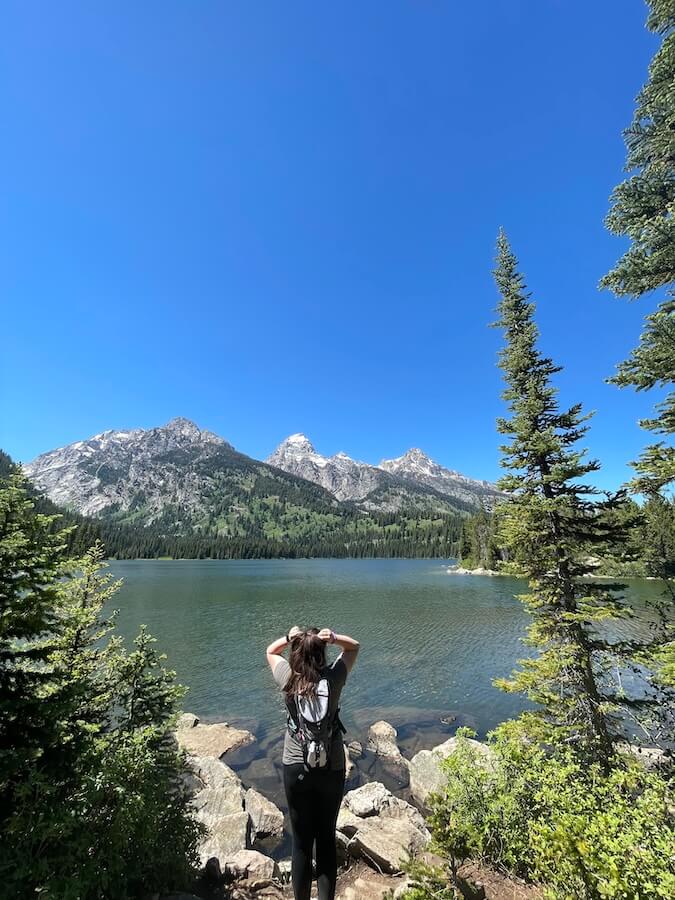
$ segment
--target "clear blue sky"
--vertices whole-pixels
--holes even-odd
[[[597,282],[625,246],[602,229],[610,191],[621,177],[625,156],[622,133],[658,41],[643,28],[647,9],[641,0],[494,0],[488,3],[412,0],[338,3],[180,0],[39,3],[11,0],[3,5],[0,74],[0,291],[3,309],[1,446],[20,460],[109,428],[148,427],[182,414],[224,436],[243,452],[263,458],[289,433],[303,430],[325,454],[340,450],[373,463],[417,445],[444,464],[481,478],[499,474],[495,417],[502,412],[500,373],[494,366],[501,335],[488,327],[497,298],[491,275],[497,229],[504,224],[538,303],[543,348],[562,364],[561,399],[598,410],[587,445],[605,464],[602,484],[616,486],[647,439],[635,424],[653,400],[602,383],[634,344],[652,300],[631,304],[596,290]]]

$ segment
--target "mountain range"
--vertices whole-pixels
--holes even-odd
[[[450,556],[464,517],[482,505],[491,506],[500,494],[494,486],[445,469],[417,449],[376,466],[350,459],[343,452],[327,458],[318,453],[304,435],[290,435],[265,462],[242,454],[223,438],[181,417],[152,429],[111,430],[43,454],[24,466],[24,471],[39,493],[61,508],[100,523],[101,534],[112,555],[263,556],[294,555],[411,555]]]
[[[490,506],[499,494],[495,486],[486,481],[475,480],[441,466],[417,448],[411,449],[401,456],[390,460],[383,460],[376,466],[354,460],[342,452],[329,457],[319,454],[304,434],[296,433],[284,440],[268,458],[267,462],[285,471],[320,485],[330,491],[339,501],[353,501],[368,509],[398,509],[407,502],[415,504],[415,498],[428,490],[457,504],[462,508],[477,508],[483,503]]]
[[[329,505],[334,501],[352,503],[365,511],[394,512],[409,509],[443,512],[476,508],[482,503],[490,506],[499,493],[489,482],[474,480],[441,466],[417,449],[375,466],[353,460],[342,452],[329,457],[319,454],[304,434],[290,435],[263,463],[240,453],[226,440],[184,418],[175,418],[164,426],[148,429],[108,431],[41,455],[23,467],[30,480],[56,504],[86,516],[138,520],[140,510],[145,524],[152,524],[172,509],[179,510],[182,517],[193,523],[219,505],[219,488],[238,486],[243,492],[253,476],[272,478],[287,487],[301,479],[325,490],[313,494]]]

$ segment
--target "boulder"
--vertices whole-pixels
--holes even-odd
[[[357,816],[346,807],[343,802],[340,808],[338,814],[336,826],[337,831],[350,837],[354,834],[362,822],[362,819]]]
[[[411,855],[415,855],[427,846],[431,838],[422,816],[412,805],[394,795],[379,782],[372,782],[347,793],[338,814],[337,827],[337,845],[350,856],[363,859],[378,870],[391,873],[401,871],[402,863]]]
[[[192,798],[191,803],[195,818],[211,829],[217,821],[228,815],[244,812],[244,791],[241,785],[234,785],[226,787],[206,787],[200,791]]]
[[[207,786],[214,787],[226,787],[232,784],[241,785],[241,781],[234,771],[221,760],[210,757],[189,756],[187,760],[188,770],[195,776],[202,788]]]
[[[429,842],[417,827],[404,819],[383,818],[378,816],[365,819],[349,842],[348,849],[351,856],[362,858],[368,863],[383,872],[398,873],[402,871],[402,866],[409,858],[418,855]]]
[[[347,746],[348,753],[351,759],[359,759],[363,754],[363,748],[362,744],[358,741],[355,740],[350,742]]]
[[[382,806],[378,814],[382,818],[398,819],[406,821],[418,829],[424,837],[427,844],[431,838],[430,832],[427,830],[425,819],[415,807],[403,800],[392,795],[386,801]]]
[[[379,756],[393,758],[397,760],[401,758],[401,752],[397,744],[397,731],[392,725],[385,721],[379,721],[370,726],[368,733],[367,746],[368,750]]]
[[[347,834],[358,829],[363,820],[375,816],[380,818],[399,819],[405,820],[421,831],[428,843],[430,837],[424,818],[415,807],[404,800],[393,795],[385,786],[378,782],[372,782],[347,793],[339,809],[337,828]]]
[[[241,850],[226,860],[225,866],[228,872],[237,880],[243,879],[260,884],[262,882],[269,883],[280,876],[279,867],[273,859],[255,850]]]
[[[441,769],[441,762],[446,758],[457,748],[458,738],[453,737],[433,749],[420,751],[409,761],[410,783],[410,792],[415,801],[424,805],[431,793],[439,791],[442,787],[445,779]],[[494,751],[487,745],[468,738],[468,743],[473,747],[488,768],[494,763]]]
[[[176,730],[180,730],[192,728],[199,724],[200,720],[196,715],[189,713],[184,713],[177,719]]]
[[[238,776],[226,765],[219,760],[209,757],[193,757],[188,760],[189,771],[187,776],[192,778],[192,794],[190,802],[196,818],[209,828],[222,817],[235,813],[241,813],[244,809],[244,788]]]
[[[385,786],[379,782],[371,782],[347,793],[343,801],[343,805],[357,817],[363,818],[376,815],[388,796],[392,796]]]
[[[284,816],[281,810],[271,801],[254,789],[250,789],[245,792],[243,800],[245,809],[249,814],[251,821],[251,838],[252,842],[259,838],[270,837],[279,839],[283,836],[284,822]]]
[[[228,752],[255,741],[254,735],[247,731],[235,728],[225,723],[216,723],[209,725],[196,724],[190,727],[180,727],[176,732],[176,736],[179,746],[190,754],[202,757],[212,757],[218,759]]]
[[[646,771],[656,771],[669,772],[673,767],[673,752],[662,748],[636,745],[625,742],[619,742],[616,747],[622,754],[631,755]]]
[[[221,862],[233,858],[239,851],[247,849],[249,839],[250,823],[249,814],[242,810],[222,817],[210,823],[208,836],[201,843],[199,849],[199,855],[203,866],[212,857],[218,858]]]

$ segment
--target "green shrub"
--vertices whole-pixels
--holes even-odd
[[[490,765],[466,740],[470,732],[461,731],[458,749],[442,764],[448,779],[443,791],[431,799],[432,810],[429,821],[436,850],[448,860],[447,886],[464,858],[472,857],[545,886],[545,895],[553,900],[656,900],[675,896],[675,836],[668,782],[661,776],[643,771],[633,763],[619,764],[607,775],[596,765],[586,765],[568,748],[542,749],[525,739],[521,723],[505,723],[490,739],[496,757]],[[418,885],[409,900],[422,900],[436,896],[427,872],[427,887],[416,872]]]

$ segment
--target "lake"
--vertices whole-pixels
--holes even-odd
[[[361,653],[343,694],[341,715],[348,730],[346,740],[365,740],[369,724],[381,718],[398,728],[400,743],[406,756],[439,743],[465,723],[483,736],[503,719],[516,715],[525,705],[521,699],[493,688],[492,679],[509,674],[516,661],[528,652],[521,642],[529,618],[514,595],[523,591],[524,583],[515,578],[447,575],[449,561],[431,560],[320,560],[164,561],[114,561],[111,572],[125,581],[113,604],[120,609],[118,630],[129,641],[142,623],[146,624],[183,684],[190,688],[183,707],[206,721],[226,721],[253,731],[259,741],[228,759],[245,780],[282,804],[278,766],[285,723],[281,700],[265,661],[265,647],[295,624],[325,626],[359,639]],[[632,580],[628,593],[638,601],[660,589],[654,582]],[[378,772],[378,762],[365,757],[354,777],[364,779]]]

